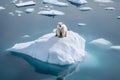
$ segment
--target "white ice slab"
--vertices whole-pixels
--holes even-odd
[[[88,3],[86,0],[67,0],[70,2],[76,4],[80,4],[80,5]]]
[[[43,0],[43,3],[47,4],[51,4],[57,6],[63,7],[67,7],[69,5],[67,3],[61,2],[57,0]]]
[[[38,12],[38,14],[48,16],[57,16],[64,15],[66,13],[56,10],[45,10]]]
[[[89,11],[93,9],[90,7],[80,7],[79,10],[82,11]]]
[[[120,46],[111,46],[111,49],[120,50]]]
[[[63,38],[61,38],[55,37],[55,33],[50,33],[43,36],[33,41],[28,42],[20,43],[15,44],[13,47],[8,50],[8,51],[17,52],[19,53],[28,55],[34,58],[44,62],[55,64],[62,65],[73,64],[77,62],[82,61],[85,56],[85,42],[84,38],[81,37],[81,36],[74,32],[70,31],[68,31],[68,33],[67,37]]]
[[[34,12],[34,8],[28,8],[24,11],[27,13],[31,13]]]
[[[113,3],[113,1],[111,0],[93,0],[96,2],[107,3]]]
[[[115,8],[113,7],[107,7],[103,9],[107,10],[115,10]]]
[[[0,10],[2,10],[7,9],[5,7],[1,6],[0,5]]]
[[[86,26],[86,23],[78,23],[78,26]]]
[[[18,8],[19,7],[31,6],[36,4],[36,2],[32,1],[28,1],[26,2],[22,2],[15,4]]]

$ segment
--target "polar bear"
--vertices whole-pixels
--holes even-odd
[[[59,21],[57,27],[56,32],[56,36],[60,38],[67,37],[67,31],[68,31],[67,27],[64,23],[60,22]]]

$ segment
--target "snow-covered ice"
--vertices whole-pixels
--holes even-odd
[[[63,38],[61,38],[55,37],[55,33],[50,33],[43,36],[33,41],[26,42],[22,43],[18,43],[13,46],[12,48],[8,49],[8,51],[15,52],[22,54],[24,54],[32,57],[41,61],[46,62],[51,64],[64,65],[72,64],[82,61],[85,56],[85,42],[84,38],[79,35],[76,33],[72,31],[68,31],[68,33],[67,37]]]
[[[27,13],[31,13],[34,12],[34,8],[28,8],[24,11]]]
[[[82,5],[88,3],[86,0],[67,0],[70,2],[77,5]]]
[[[112,3],[114,1],[110,0],[93,0],[96,2],[107,3]]]
[[[64,15],[66,13],[56,10],[42,10],[44,11],[39,11],[38,14],[48,16],[57,16]]]
[[[120,50],[120,46],[111,46],[111,49]]]
[[[23,7],[28,6],[32,6],[36,4],[36,2],[32,1],[28,1],[26,2],[22,2],[14,4],[17,6],[15,7]]]
[[[90,7],[80,7],[79,10],[82,11],[89,11],[93,9]]]
[[[103,9],[107,10],[115,10],[115,8],[113,7],[107,7]]]
[[[5,7],[1,6],[0,5],[0,10],[2,10],[7,9]]]
[[[103,48],[110,48],[112,45],[113,44],[109,41],[103,38],[99,38],[99,39],[92,40],[90,43],[90,44]]]
[[[57,0],[43,0],[43,3],[46,4],[50,4],[61,7],[67,7],[69,5],[67,3],[61,2]]]
[[[86,26],[86,23],[78,23],[78,26]]]

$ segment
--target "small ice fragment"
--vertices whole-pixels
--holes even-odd
[[[14,11],[19,14],[23,13],[23,11],[17,10]]]
[[[66,14],[62,12],[57,10],[44,10],[39,12],[38,13],[38,14],[48,16],[56,16],[62,15]]]
[[[22,36],[22,38],[29,38],[31,36],[27,35],[23,35],[25,36]]]
[[[120,50],[120,46],[111,46],[111,49]]]
[[[6,7],[0,6],[0,10],[4,10],[5,8]]]
[[[31,13],[34,12],[34,8],[28,8],[24,11],[27,13]]]
[[[80,27],[85,26],[87,25],[84,23],[78,23],[78,26],[82,26]]]
[[[115,8],[113,7],[107,7],[103,9],[107,10],[115,10]]]
[[[78,9],[81,11],[89,11],[93,9],[90,7],[82,7]]]
[[[73,4],[78,6],[79,5],[83,5],[87,3],[89,3],[85,0],[68,0],[69,2]]]
[[[14,16],[16,15],[12,12],[10,12],[8,13],[12,16]]]
[[[16,4],[15,3],[16,7],[21,7],[32,6],[36,4],[36,2],[32,1],[29,1],[25,2],[21,2]]]
[[[113,1],[111,0],[94,0],[95,2],[106,3],[113,3]]]
[[[15,4],[18,0],[14,0],[10,2],[13,3],[11,4]]]
[[[67,7],[69,5],[67,3],[61,2],[57,0],[43,0],[43,3],[46,4],[50,4],[61,7]]]
[[[117,19],[120,19],[120,16],[118,16]]]

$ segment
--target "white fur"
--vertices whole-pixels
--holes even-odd
[[[67,30],[68,32],[67,27],[64,23],[61,22],[58,22],[57,28],[56,31],[56,36],[61,37],[67,37]]]

